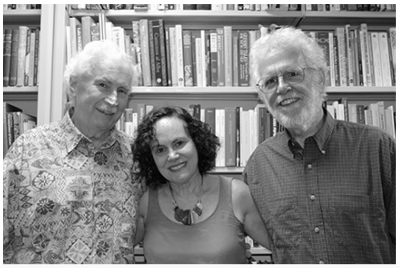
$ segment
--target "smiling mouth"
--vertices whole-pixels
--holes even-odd
[[[298,98],[288,98],[290,99],[286,99],[280,102],[279,105],[282,106],[287,106],[298,101]]]
[[[104,114],[108,115],[112,115],[115,113],[112,111],[105,110],[101,109],[99,109],[97,110]]]
[[[173,166],[172,166],[168,168],[172,171],[177,171],[181,169],[185,166],[186,166],[186,162]]]

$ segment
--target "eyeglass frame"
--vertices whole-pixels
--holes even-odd
[[[278,80],[276,81],[278,81],[275,88],[270,90],[265,90],[266,87],[265,86],[263,90],[260,85],[260,81],[261,81],[266,77],[261,78],[257,83],[255,86],[261,91],[265,93],[271,92],[277,89],[279,84],[279,76],[280,78],[281,76],[284,82],[290,85],[295,85],[300,83],[304,81],[305,75],[305,69],[314,69],[315,71],[315,68],[309,67],[305,67],[295,66],[298,67],[303,73],[303,79],[300,81],[296,83],[291,83],[287,82],[284,78],[284,74],[288,71],[286,71],[281,75],[271,77],[271,78],[276,77]]]

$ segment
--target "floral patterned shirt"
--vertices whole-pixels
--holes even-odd
[[[61,121],[41,126],[20,136],[11,147],[4,159],[3,168],[3,263],[70,263],[74,264],[95,263],[134,263],[133,247],[137,213],[138,201],[141,194],[140,185],[131,175],[133,164],[130,138],[123,133],[115,129],[110,130],[110,137],[97,151],[90,140],[75,127],[68,112]]]

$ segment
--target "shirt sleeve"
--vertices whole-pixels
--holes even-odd
[[[383,183],[383,191],[385,205],[387,213],[387,218],[389,234],[392,242],[394,245],[392,255],[393,263],[395,263],[395,256],[396,234],[396,155],[395,142],[390,139],[389,149],[390,151],[390,177],[385,179]]]
[[[15,242],[14,239],[15,235],[14,234],[15,228],[14,224],[19,208],[18,195],[19,185],[22,180],[22,160],[24,140],[23,136],[20,136],[12,145],[3,160],[3,262],[8,262],[12,256]]]

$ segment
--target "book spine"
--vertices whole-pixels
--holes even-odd
[[[186,30],[184,31],[183,32],[183,50],[184,70],[184,78],[185,86],[190,87],[194,86],[193,85],[193,79],[192,70],[193,72],[192,64],[193,60],[192,59],[192,37],[191,32],[190,30]]]
[[[200,31],[198,30],[192,30],[191,33],[191,39],[192,57],[192,72],[193,82],[193,86],[197,86],[197,64],[198,60],[197,59],[196,42],[196,38],[200,38]]]
[[[379,45],[380,49],[382,77],[383,86],[392,86],[392,72],[390,64],[390,59],[388,43],[388,37],[386,32],[380,32],[379,34],[378,32]]]
[[[351,34],[350,25],[348,24],[346,24],[344,28],[345,42],[346,49],[347,69],[347,85],[350,86],[354,86],[354,81],[353,68],[354,70],[353,62],[353,58],[354,48],[352,47]]]
[[[159,27],[160,50],[161,66],[162,82],[162,86],[167,86],[168,84],[167,62],[166,49],[165,31],[164,26],[164,22],[161,18],[159,21],[160,29]]]
[[[239,85],[239,69],[238,65],[239,61],[238,50],[238,33],[239,32],[236,31],[232,32],[232,56],[232,67],[233,67],[232,71],[233,85],[234,87],[238,87]]]
[[[12,32],[11,50],[10,67],[10,71],[9,86],[16,86],[17,82],[17,77],[18,61],[18,57],[19,51],[18,53],[19,45],[19,29],[13,29]]]
[[[249,32],[247,31],[238,31],[238,44],[239,70],[239,86],[244,87],[250,86],[249,81]]]
[[[224,26],[223,30],[224,34],[224,49],[225,69],[225,86],[229,86],[230,88],[233,84],[232,79],[232,27],[230,26]]]
[[[359,104],[356,105],[357,111],[357,122],[360,124],[365,124],[365,111],[364,113],[365,107],[363,105]]]
[[[207,84],[206,69],[207,68],[206,65],[206,41],[205,30],[201,30],[200,33],[200,53],[201,69],[202,85],[204,88]]]
[[[371,32],[368,32],[367,35],[367,43],[368,53],[369,61],[371,76],[372,86],[374,86],[376,85],[375,76],[374,62],[373,58],[372,43]]]
[[[11,53],[12,33],[12,29],[6,29],[4,30],[3,55],[3,86],[8,86],[9,84],[10,77]]]
[[[217,45],[218,65],[218,86],[225,86],[225,68],[224,49],[224,40],[223,29],[221,28],[217,28]]]
[[[340,86],[340,73],[339,64],[338,47],[338,43],[337,36],[335,35],[333,36],[334,44],[334,59],[335,81],[335,86]]]
[[[328,36],[329,42],[328,40],[329,46],[329,71],[328,75],[330,76],[330,84],[327,84],[333,87],[337,86],[336,85],[335,80],[335,72],[334,63],[335,59],[334,52],[334,40],[333,33],[329,31]]]
[[[370,58],[371,56],[369,52],[369,47],[368,36],[367,25],[365,24],[361,24],[360,27],[361,30],[360,35],[361,46],[362,54],[363,65],[364,85],[367,86],[372,86],[372,79],[371,75],[372,71],[371,72]]]
[[[202,43],[201,37],[199,37],[195,39],[195,43],[196,59],[196,83],[198,87],[203,87],[203,71],[202,73],[203,68],[202,53],[201,47]]]
[[[379,41],[378,32],[370,32],[371,38],[372,56],[374,64],[373,64],[375,80],[375,86],[381,86],[383,85],[382,76],[381,64],[380,57],[380,52]]]
[[[216,108],[214,107],[208,107],[206,108],[205,109],[205,123],[209,125],[213,134],[216,134],[216,119],[215,121],[216,113]]]
[[[93,19],[89,16],[85,16],[81,18],[82,26],[82,47],[84,48],[91,40],[90,27],[95,24]]]
[[[97,41],[101,40],[100,37],[100,27],[98,23],[94,25],[93,25],[90,27],[91,31],[91,40],[93,41]]]
[[[149,33],[148,20],[146,19],[141,19],[140,22],[140,37],[141,47],[142,63],[143,81],[143,85],[146,86],[150,86],[152,85],[151,76],[150,53],[149,44]]]
[[[30,46],[29,62],[28,71],[28,86],[32,87],[34,84],[34,73],[35,55],[36,36],[37,33],[35,28],[34,30],[31,31]]]
[[[17,76],[17,86],[24,86],[25,67],[26,55],[27,37],[28,27],[24,26],[19,26],[19,36],[18,57],[18,63]]]
[[[235,167],[236,165],[236,111],[235,107],[226,107],[225,110],[225,166],[228,167]]]
[[[169,39],[170,43],[171,59],[171,70],[172,76],[171,78],[172,82],[172,86],[178,86],[177,63],[177,57],[176,52],[177,54],[176,47],[176,28],[174,27],[170,27],[169,30],[170,37]]]
[[[210,41],[210,33],[209,31],[205,31],[205,60],[206,82],[206,86],[211,86],[211,60]]]
[[[154,86],[160,86],[162,81],[161,65],[160,52],[159,26],[159,24],[158,20],[149,20],[148,23],[149,23],[148,27],[149,41],[150,63],[151,69],[150,67],[151,73],[151,85]]]
[[[169,29],[165,28],[164,30],[165,38],[166,56],[167,74],[167,84],[168,86],[172,86],[172,80],[171,61],[171,53],[170,40]]]
[[[240,129],[241,122],[240,121],[240,115],[241,107],[235,107],[236,119],[235,129],[236,143],[236,165],[237,167],[241,166],[241,157],[240,142],[240,138],[241,134]]]
[[[28,86],[29,82],[29,72],[31,47],[31,30],[29,29],[27,30],[26,43],[26,52],[25,57],[24,76],[24,81],[23,86]]]
[[[323,31],[320,31],[316,32],[316,37],[315,39],[316,41],[322,49],[327,63],[328,70],[330,73],[330,64],[331,66],[330,60],[330,56],[329,37],[329,32]],[[328,76],[326,76],[325,84],[326,86],[330,86],[331,84],[331,78],[329,74]]]
[[[347,69],[346,48],[344,31],[344,27],[337,27],[335,32],[337,37],[338,43],[338,62],[340,74],[339,72],[340,83],[340,86],[347,86]]]
[[[396,85],[396,29],[395,27],[391,27],[388,32],[389,36],[389,51],[391,56],[392,62],[391,61],[393,71],[392,74],[393,74],[392,83],[394,85]]]
[[[218,86],[218,61],[217,42],[217,34],[215,30],[211,30],[210,33],[210,43],[211,71],[211,86],[215,87]]]
[[[140,25],[139,21],[132,21],[132,32],[133,44],[135,51],[137,66],[139,69],[140,75],[139,77],[138,86],[143,86],[143,81],[142,62],[141,48],[140,37]]]
[[[178,85],[178,87],[184,87],[184,79],[183,60],[183,50],[182,31],[182,25],[178,25],[175,25],[176,33],[176,53],[177,59],[176,57],[177,65]]]
[[[39,54],[40,36],[40,29],[35,29],[35,46],[34,63],[34,74],[33,84],[34,86],[38,86],[38,72]]]

